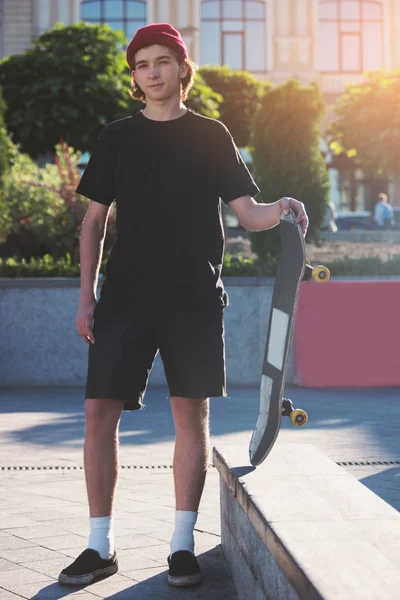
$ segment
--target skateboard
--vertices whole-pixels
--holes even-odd
[[[249,451],[251,464],[256,466],[263,462],[273,447],[279,432],[282,416],[289,416],[293,425],[304,426],[308,419],[307,413],[300,409],[295,409],[291,401],[283,397],[291,342],[293,333],[300,286],[302,281],[314,280],[320,283],[328,281],[330,276],[329,270],[322,265],[313,267],[306,258],[306,250],[304,238],[300,225],[296,224],[295,214],[290,210],[288,215],[281,214],[280,225],[281,253],[276,275],[270,312],[262,374],[260,396],[260,407],[258,419],[250,441]]]

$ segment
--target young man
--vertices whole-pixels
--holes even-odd
[[[219,198],[231,206],[246,230],[262,230],[278,225],[281,212],[293,208],[305,234],[308,221],[304,206],[294,199],[284,198],[271,205],[257,204],[252,198],[259,190],[244,164],[226,127],[217,121],[202,117],[183,105],[192,84],[194,69],[180,34],[170,24],[154,24],[139,29],[127,50],[127,60],[133,75],[133,96],[144,100],[145,108],[139,113],[108,125],[102,133],[77,190],[91,200],[82,228],[81,243],[81,293],[76,322],[79,335],[90,344],[85,410],[86,420],[84,459],[90,514],[90,535],[88,547],[59,577],[60,584],[88,584],[96,578],[117,572],[118,567],[113,537],[113,502],[118,470],[118,426],[122,410],[141,409],[149,372],[158,349],[163,360],[176,432],[174,460],[174,477],[176,500],[176,524],[170,547],[168,580],[172,585],[187,586],[201,583],[202,576],[194,552],[193,532],[208,465],[209,397],[225,395],[223,312],[228,300],[220,278],[224,243]],[[95,294],[109,207],[116,200],[118,236],[107,265],[107,273],[98,304]]]

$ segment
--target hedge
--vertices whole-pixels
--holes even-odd
[[[80,277],[80,266],[72,261],[71,256],[56,260],[49,255],[39,258],[33,258],[29,260],[17,260],[16,258],[0,259],[0,277],[6,278],[21,277]],[[332,276],[400,276],[400,255],[396,255],[384,261],[378,256],[363,257],[355,259],[346,257],[325,265],[330,269]],[[278,261],[277,257],[271,256],[268,262],[262,265],[257,259],[232,256],[227,252],[224,261],[223,276],[274,276]],[[104,273],[106,260],[102,262],[101,273]]]

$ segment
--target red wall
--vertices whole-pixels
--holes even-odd
[[[301,285],[294,339],[295,378],[299,385],[310,387],[365,387],[400,386],[400,281],[352,281],[348,282],[331,281],[324,283],[308,282]]]

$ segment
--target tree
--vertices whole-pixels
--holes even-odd
[[[224,101],[221,95],[217,93],[207,85],[205,83],[199,72],[197,72],[195,76],[194,84],[191,90],[185,105],[203,115],[207,117],[216,119],[220,118],[220,104]]]
[[[33,41],[33,48],[20,55],[11,56],[0,61],[0,85],[9,108],[6,114],[7,127],[15,142],[33,158],[49,153],[53,154],[56,145],[62,136],[70,146],[82,152],[92,151],[97,138],[105,124],[132,114],[141,108],[142,104],[131,99],[129,95],[131,76],[122,48],[126,42],[123,32],[116,32],[107,25],[89,25],[80,23],[76,25],[65,27],[59,24]],[[194,87],[191,101],[196,110],[208,116],[219,116],[218,107],[220,98],[198,78]]]
[[[6,105],[4,100],[0,88],[0,195],[1,193],[1,189],[6,175],[9,170],[10,164],[11,141],[8,135],[4,120],[4,116],[6,109]]]
[[[324,112],[324,105],[321,93],[316,83],[304,88],[295,80],[291,80],[268,92],[262,100],[254,120],[252,130],[252,150],[256,180],[262,193],[256,199],[269,204],[284,196],[293,197],[305,203],[310,219],[309,237],[316,237],[322,220],[328,199],[329,184],[326,166],[319,148],[320,122]],[[266,260],[269,254],[279,253],[279,227],[265,232],[256,232],[251,234],[252,248],[262,261]]]
[[[250,140],[251,122],[259,106],[261,98],[264,94],[271,86],[270,82],[261,81],[244,71],[235,71],[226,67],[203,67],[198,70],[205,83],[222,96],[223,102],[220,107],[220,118],[230,131],[236,143],[240,147],[244,147],[249,145]]]
[[[354,157],[356,161],[364,170],[373,175],[378,175],[384,173],[400,176],[400,71],[394,72],[379,72],[371,73],[366,81],[356,85],[349,85],[334,107],[336,118],[328,130],[328,135],[331,149],[337,154],[345,152],[349,158]]]
[[[70,144],[81,151],[90,151],[101,129],[107,122],[125,114],[128,108],[128,94],[124,91],[129,85],[129,76],[120,46],[125,42],[123,33],[113,31],[108,25],[94,26],[81,23],[70,27],[57,26],[34,40],[32,48],[21,55],[10,56],[0,61],[0,82],[8,108],[6,119],[8,128],[15,142],[20,144],[21,150],[28,153],[34,158],[41,154],[52,153],[61,136]]]

